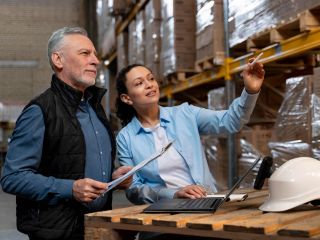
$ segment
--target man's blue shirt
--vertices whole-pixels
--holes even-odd
[[[72,198],[72,188],[74,180],[64,179],[59,179],[52,177],[47,177],[37,173],[41,160],[45,130],[44,120],[42,112],[39,106],[32,105],[24,110],[16,123],[16,127],[12,135],[9,145],[4,167],[1,183],[3,187],[6,191],[14,194],[17,193],[21,196],[37,201],[42,200],[47,200],[49,204],[54,204],[63,199],[68,199]],[[111,179],[112,158],[111,160],[111,145],[109,136],[107,131],[88,102],[82,100],[77,110],[76,115],[81,126],[85,141],[86,151],[85,177],[104,182],[109,182]],[[107,195],[103,198],[99,198],[86,206],[91,210],[98,210],[106,203]]]

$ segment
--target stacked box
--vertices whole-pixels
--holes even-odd
[[[137,59],[137,36],[136,21],[134,20],[132,20],[129,25],[128,28],[128,35],[130,36],[128,39],[128,62],[129,64],[133,64],[136,63]]]
[[[280,166],[286,161],[296,157],[307,156],[315,157],[314,153],[319,147],[317,142],[313,147],[312,141],[320,138],[319,135],[314,137],[312,131],[313,126],[318,125],[320,118],[313,114],[314,110],[319,108],[319,103],[312,100],[313,99],[312,88],[313,75],[308,76],[289,78],[286,82],[286,90],[284,99],[278,113],[272,137],[272,141],[269,145],[276,166]]]
[[[129,33],[130,39],[129,37],[128,56],[129,64],[144,64],[145,62],[145,45],[146,39],[145,34],[145,23],[144,25],[145,19],[144,13],[143,9],[142,11],[138,12],[136,16],[136,19],[131,21],[128,28],[129,28]]]
[[[223,4],[223,0],[197,0],[196,29],[196,60],[198,61],[209,58],[213,58],[213,63],[218,64],[222,64],[224,60],[224,35]]]
[[[271,1],[261,0],[245,0],[241,1],[233,0],[229,0],[229,45],[232,47],[244,41],[256,33],[261,32],[278,24],[288,21],[292,18],[296,18],[298,14],[306,10],[320,5],[319,0],[290,0],[292,1],[284,0],[275,0]]]
[[[136,63],[141,64],[145,64],[145,45],[146,41],[145,32],[145,12],[146,11],[142,10],[136,15],[136,36],[137,42],[136,59]]]
[[[119,72],[120,70],[128,65],[128,33],[126,32],[121,32],[117,37],[117,71]]]
[[[108,0],[103,0],[105,1],[101,1],[101,4],[97,6],[96,13],[97,11],[97,22],[98,40],[97,44],[98,46],[97,51],[101,54],[101,58],[103,58],[115,51],[116,44],[115,29],[115,19],[111,14],[110,9],[108,5]]]
[[[257,150],[264,155],[268,155],[270,154],[270,150],[268,146],[269,141],[270,142],[272,135],[272,128],[271,128],[267,125],[256,125],[254,126],[242,129],[239,135],[240,138],[253,145],[255,148]]]
[[[109,0],[108,3],[110,9],[109,11],[114,15],[123,15],[123,16],[128,14],[136,2],[137,1],[129,0]]]
[[[161,0],[150,0],[147,4],[145,8],[145,64],[153,73],[156,78],[161,84],[163,78],[160,69],[160,64],[161,42],[160,30],[161,24]]]
[[[194,69],[195,55],[195,9],[196,5],[194,0],[185,1],[179,0],[161,0],[162,15],[161,36],[166,40],[161,42],[161,70],[165,76],[179,71],[183,72]]]
[[[208,108],[216,111],[223,110],[227,109],[226,102],[226,100],[225,87],[220,87],[209,91],[207,95],[208,97]]]
[[[287,79],[286,84],[286,88],[285,97],[279,110],[277,115],[277,119],[275,125],[275,130],[273,135],[273,139],[281,142],[286,141],[299,140],[303,142],[310,143],[311,136],[310,135],[310,124],[311,120],[310,109],[311,83],[312,79],[311,76],[306,76],[302,77],[296,77]]]

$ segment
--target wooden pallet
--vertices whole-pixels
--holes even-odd
[[[199,72],[206,70],[209,70],[213,68],[214,67],[213,58],[213,57],[209,57],[199,60],[198,59],[195,63],[195,69],[198,73]]]
[[[184,81],[189,77],[195,74],[196,72],[195,70],[183,69],[165,76],[164,81],[167,84],[176,84],[182,81]]]
[[[261,191],[248,191],[249,198],[242,202],[228,202],[223,205],[214,213],[207,213],[203,214],[197,213],[192,214],[188,213],[174,214],[148,214],[142,213],[142,210],[149,205],[135,206],[127,208],[89,214],[85,215],[86,240],[91,239],[89,233],[95,231],[94,235],[96,239],[123,239],[117,235],[117,229],[137,231],[146,231],[195,236],[201,236],[210,238],[229,239],[255,239],[300,240],[308,238],[320,240],[320,207],[305,205],[296,208],[286,212],[276,213],[265,213],[257,209],[263,203],[266,198],[268,193],[265,189]],[[100,233],[102,237],[96,237]],[[107,234],[109,238],[105,238]]]
[[[251,36],[247,40],[236,45],[231,48],[231,51],[237,55],[242,53],[256,51],[257,49],[261,49],[275,43],[278,43],[286,39],[288,39],[301,33],[315,29],[320,27],[320,6],[312,9],[306,10],[290,20],[281,22],[277,25],[273,27],[268,28]]]
[[[224,52],[221,52],[221,54],[219,57],[215,57],[213,56],[204,58],[196,61],[195,64],[195,69],[197,72],[201,72],[207,70],[211,70],[224,64]]]

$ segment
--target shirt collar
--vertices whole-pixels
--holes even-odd
[[[167,108],[163,107],[159,105],[160,113],[160,126],[166,128],[167,123],[171,122],[170,121],[170,116],[168,111]],[[138,117],[134,116],[130,124],[132,124],[134,132],[136,133],[136,135],[140,133],[141,132],[150,132],[143,128],[143,127],[140,122],[137,118]]]

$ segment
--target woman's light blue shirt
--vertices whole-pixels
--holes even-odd
[[[186,162],[192,177],[195,184],[210,186],[212,191],[216,192],[215,181],[211,174],[205,157],[200,139],[201,134],[237,133],[249,120],[259,94],[248,94],[244,89],[241,96],[233,101],[228,110],[220,111],[216,111],[198,107],[185,103],[181,105],[173,107],[160,107],[160,125],[165,129],[169,141],[174,140],[173,146],[181,155]],[[134,166],[155,152],[154,140],[151,132],[144,129],[138,119],[134,117],[131,122],[120,131],[117,137],[118,156],[121,165],[127,165]],[[154,202],[162,198],[173,198],[174,193],[179,189],[170,189],[166,187],[165,183],[161,178],[156,160],[148,164],[135,175],[132,185],[127,191],[127,197],[133,203],[138,204]]]

